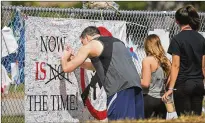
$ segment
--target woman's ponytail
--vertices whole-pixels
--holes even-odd
[[[189,19],[189,24],[193,30],[199,30],[200,26],[200,19],[198,14],[196,10],[192,5],[189,5],[185,7],[188,13]]]
[[[200,26],[200,19],[198,14],[195,8],[191,5],[187,5],[187,6],[181,8],[176,11],[175,16],[176,20],[178,21],[180,25],[185,25],[189,24],[193,30],[199,30]]]

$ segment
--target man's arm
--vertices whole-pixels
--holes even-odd
[[[170,82],[171,78],[170,80],[171,68],[171,63],[172,62],[168,61],[168,65],[169,65],[170,72],[168,76],[168,78],[165,85],[167,85],[164,87],[169,87]]]
[[[172,59],[171,74],[170,78],[171,76],[170,81],[169,88],[174,88],[176,80],[178,75],[180,64],[180,57],[178,55],[174,55],[173,53]]]
[[[88,58],[85,62],[80,65],[80,67],[85,69],[95,71],[95,69],[93,65],[89,59]],[[72,56],[71,55],[70,60],[74,59],[75,56]]]
[[[65,50],[62,58],[62,67],[64,72],[71,72],[73,71],[82,64],[83,64],[88,57],[95,57],[99,56],[102,52],[103,51],[103,47],[102,43],[101,43],[98,41],[92,40],[92,41],[88,43],[88,44],[81,47],[77,54],[77,55],[72,58],[70,58],[71,56],[71,50]],[[66,61],[69,59],[71,59],[70,61]]]
[[[95,69],[92,63],[87,61],[85,61],[81,66],[82,68],[95,71]]]
[[[71,51],[64,51],[64,54],[62,58],[62,67],[64,72],[71,72],[73,71],[83,63],[87,58],[89,56],[90,50],[89,43],[88,45],[82,46],[79,50],[77,54],[72,60],[68,61],[66,60],[70,59],[71,53]]]

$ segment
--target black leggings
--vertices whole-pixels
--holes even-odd
[[[201,115],[202,111],[202,105],[204,89],[203,80],[201,79],[191,79],[193,80],[188,80],[183,84],[179,86],[174,87],[178,90],[174,91],[174,99],[176,111],[178,116],[182,115],[180,114],[188,115],[192,114],[192,113],[196,115]]]
[[[145,118],[147,118],[156,117],[165,119],[166,117],[166,111],[167,113],[166,108],[164,102],[160,99],[162,98],[155,98],[151,96],[147,95],[144,95],[144,102]]]

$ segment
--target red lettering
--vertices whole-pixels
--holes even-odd
[[[44,64],[45,66],[45,62],[41,62],[40,65],[40,73],[43,73],[43,77],[40,76],[40,79],[39,76],[39,62],[36,62],[36,80],[44,80],[46,77],[46,71],[43,67]]]
[[[42,80],[44,80],[46,77],[46,70],[42,68],[44,67],[41,66],[45,65],[45,62],[42,62],[40,66],[40,69],[43,74],[44,72],[44,74],[43,78],[39,78]]]
[[[40,62],[36,62],[36,79],[34,80],[38,80],[38,63]]]

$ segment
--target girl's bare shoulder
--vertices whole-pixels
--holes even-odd
[[[151,62],[156,59],[152,56],[147,56],[142,60],[145,61],[151,61]]]
[[[145,63],[149,63],[150,64],[155,60],[153,56],[148,56],[144,58],[142,62]]]

